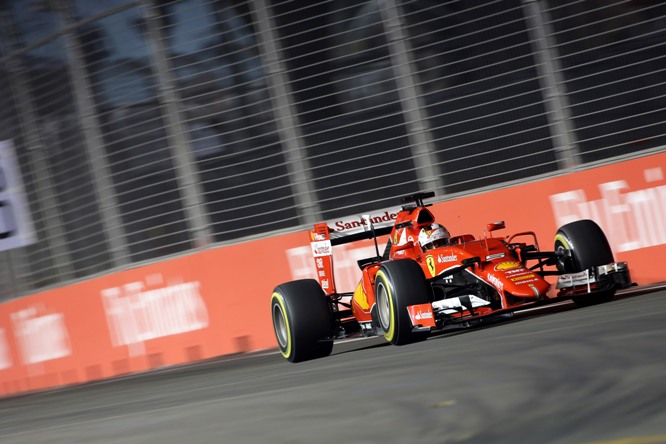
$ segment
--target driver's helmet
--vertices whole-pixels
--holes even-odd
[[[418,237],[418,241],[421,247],[424,251],[443,246],[448,244],[450,235],[447,229],[442,225],[434,223],[428,227],[422,228]]]

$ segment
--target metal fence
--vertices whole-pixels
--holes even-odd
[[[0,250],[0,299],[9,299],[43,288],[188,251],[293,230],[317,221],[395,205],[396,197],[420,190],[435,190],[440,199],[570,170],[666,147],[666,100],[663,88],[666,66],[666,5],[658,1],[432,0],[251,0],[106,0],[6,0],[0,4],[0,139],[13,145],[34,229],[34,240],[23,247]]]

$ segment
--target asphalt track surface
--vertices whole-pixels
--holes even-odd
[[[0,444],[78,443],[123,444],[156,443],[491,443],[495,444],[554,443],[637,444],[666,443],[666,290],[643,294],[626,295],[600,306],[579,309],[568,303],[546,310],[529,312],[497,325],[435,336],[425,342],[402,347],[388,346],[381,337],[337,344],[329,358],[293,365],[274,352],[216,360],[105,382],[0,400]]]

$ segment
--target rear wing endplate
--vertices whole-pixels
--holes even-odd
[[[335,283],[333,271],[333,265],[332,244],[330,236],[330,229],[326,223],[317,223],[310,232],[311,245],[314,259],[317,278],[321,287],[327,295],[336,293]]]
[[[349,243],[360,240],[367,239],[371,239],[379,236],[391,234],[393,226],[385,226],[358,232],[352,234],[335,236],[336,232],[324,222],[314,224],[314,229],[309,232],[317,277],[321,287],[327,295],[331,295],[337,292],[335,284],[332,246]]]

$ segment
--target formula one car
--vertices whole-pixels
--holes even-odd
[[[521,232],[505,237],[492,237],[493,232],[506,227],[503,221],[488,224],[481,240],[467,233],[451,237],[434,219],[423,199],[433,197],[435,193],[418,193],[403,198],[401,209],[390,226],[376,227],[367,216],[363,221],[361,232],[341,236],[325,223],[316,224],[310,234],[318,280],[310,279],[292,281],[276,286],[271,298],[272,319],[279,348],[283,356],[291,362],[305,361],[330,355],[335,340],[355,335],[373,336],[382,334],[390,344],[402,345],[424,340],[433,332],[452,326],[467,327],[525,308],[571,298],[579,307],[610,301],[618,289],[632,285],[627,262],[615,262],[606,236],[597,224],[590,220],[581,220],[564,225],[557,230],[554,241],[554,251],[541,251],[534,232]],[[374,238],[376,256],[357,261],[363,276],[353,293],[338,293],[335,287],[332,246]],[[390,235],[383,255],[379,254],[377,237]],[[550,294],[551,286],[546,276],[558,276],[554,294]]]

